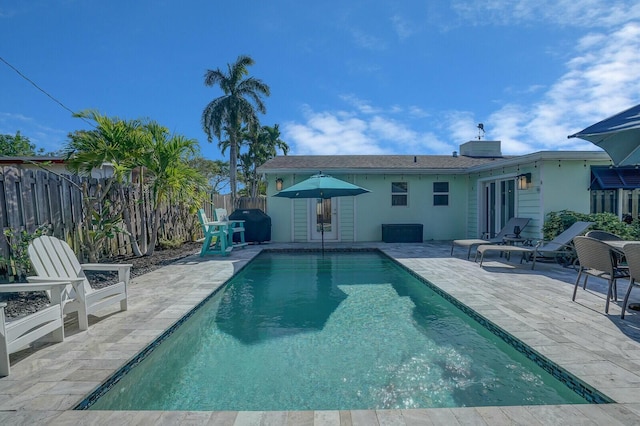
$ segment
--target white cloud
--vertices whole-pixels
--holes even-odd
[[[419,106],[412,105],[407,108],[407,111],[410,116],[416,118],[425,118],[429,116],[430,114]],[[402,109],[398,110],[400,112],[401,110]]]
[[[448,132],[451,139],[459,142],[477,139],[477,122],[471,112],[463,111],[450,111],[445,113],[443,118],[446,129]]]
[[[386,42],[382,39],[357,29],[351,29],[351,35],[356,45],[367,50],[376,51],[385,50],[387,46]]]
[[[538,150],[579,149],[596,149],[596,147],[577,139],[567,139],[566,136],[620,111],[637,104],[640,96],[640,24],[630,23],[608,34],[589,34],[579,41],[576,56],[567,63],[567,71],[556,83],[552,85],[539,102],[530,106],[509,104],[492,114],[489,119],[490,127],[503,142],[503,152],[516,154]]]
[[[466,0],[454,0],[451,4],[451,8],[461,17],[466,24],[477,25],[500,25],[517,26],[525,24],[534,25],[538,22],[576,27],[608,27],[631,21],[640,17],[640,4],[634,0],[521,0],[517,1],[503,0],[491,0],[479,2],[470,2]]]
[[[305,110],[305,123],[288,122],[283,125],[283,136],[291,148],[290,153],[294,155],[334,155],[365,154],[369,155],[380,154],[409,154],[440,153],[450,151],[454,148],[450,144],[443,142],[433,133],[415,131],[407,124],[394,119],[383,113],[372,115],[366,114],[359,110],[350,112],[340,111],[329,111],[317,112],[312,110],[307,106]]]
[[[369,115],[371,114],[375,114],[380,112],[379,108],[374,108],[369,101],[365,100],[359,98],[353,94],[348,94],[340,96],[340,100],[341,99],[350,105],[354,107],[361,113]]]
[[[333,113],[329,112],[315,112],[305,108],[306,123],[285,123],[283,127],[283,136],[291,148],[291,154],[298,155],[327,155],[370,154],[382,154],[392,152],[378,145],[376,141],[368,136],[368,126],[367,122],[350,114],[342,112]]]
[[[412,28],[411,24],[402,17],[398,15],[394,15],[391,19],[392,26],[397,35],[400,40],[403,40],[413,35],[416,31]]]
[[[565,63],[565,72],[555,83],[548,86],[529,86],[526,91],[538,95],[538,100],[530,104],[507,103],[479,121],[471,111],[455,111],[428,112],[416,105],[400,105],[380,106],[352,94],[341,96],[348,109],[343,111],[314,111],[308,107],[303,123],[288,123],[283,127],[287,142],[292,146],[291,154],[384,154],[388,153],[425,154],[445,154],[457,149],[460,143],[478,138],[478,122],[483,122],[487,132],[485,140],[502,140],[502,152],[508,155],[523,154],[544,150],[594,150],[599,149],[588,142],[567,136],[609,116],[637,104],[640,96],[640,22],[630,22],[610,31],[593,32],[582,37],[576,42],[574,52],[566,52],[571,58]]]

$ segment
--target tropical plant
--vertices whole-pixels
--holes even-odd
[[[543,226],[543,235],[545,240],[551,240],[573,224],[578,221],[586,221],[595,223],[589,229],[599,230],[603,230],[617,235],[626,240],[635,240],[640,239],[640,223],[635,219],[630,225],[620,220],[617,215],[610,213],[596,213],[588,214],[576,212],[568,210],[561,211],[548,213]]]
[[[266,113],[266,108],[261,96],[270,96],[270,88],[260,80],[253,77],[245,77],[249,74],[247,68],[255,63],[250,56],[242,55],[237,58],[235,63],[227,65],[227,73],[220,69],[208,70],[205,75],[205,85],[210,87],[218,85],[224,94],[210,102],[203,111],[201,119],[203,128],[210,143],[216,137],[222,145],[224,136],[226,136],[230,149],[229,159],[231,199],[232,205],[236,205],[237,191],[237,164],[239,148],[241,141],[241,130],[244,124],[252,129],[259,128],[257,113]]]
[[[221,160],[212,160],[201,157],[198,156],[187,161],[189,166],[199,171],[204,176],[211,187],[213,193],[220,193],[223,188],[229,185],[229,163]]]
[[[9,258],[0,257],[0,263],[13,275],[14,281],[21,282],[26,282],[26,278],[29,272],[32,271],[32,265],[29,258],[28,251],[28,245],[34,239],[42,235],[46,235],[48,231],[48,224],[43,224],[36,228],[34,232],[30,233],[25,230],[15,230],[10,228],[4,230],[4,235],[9,245]]]
[[[191,212],[195,213],[197,209],[202,203],[207,193],[207,182],[205,177],[195,169],[188,166],[188,161],[197,153],[198,144],[196,140],[186,138],[180,135],[170,135],[167,129],[153,121],[144,126],[150,138],[150,146],[141,159],[140,165],[144,167],[148,177],[152,195],[153,209],[151,236],[146,254],[152,254],[158,238],[158,231],[160,224],[160,210],[162,203],[171,199],[172,205],[176,203],[186,205]]]
[[[110,187],[115,184],[119,197],[120,204],[113,214],[121,214],[129,236],[133,253],[137,256],[153,254],[158,236],[161,203],[170,199],[172,203],[186,205],[194,212],[206,193],[207,185],[204,176],[186,164],[197,151],[197,141],[178,135],[170,135],[166,128],[153,121],[145,121],[137,120],[127,121],[102,115],[95,111],[85,111],[77,116],[90,119],[96,123],[95,130],[77,132],[73,134],[67,148],[69,168],[89,174],[93,168],[99,167],[104,163],[110,163],[115,171],[113,179],[108,179],[106,187],[87,209],[90,217],[95,218],[95,212],[105,213],[104,201]],[[129,180],[131,173],[134,169],[138,170],[140,188],[142,193],[147,183],[151,189],[153,209],[151,220],[151,234],[148,240],[147,220],[140,221],[141,228],[137,239],[130,209],[124,189],[124,183]],[[144,205],[140,203],[135,206],[140,209],[139,217],[144,217]],[[91,229],[95,231],[96,225],[92,224]]]
[[[120,214],[112,210],[110,201],[105,199],[94,207],[94,203],[96,199],[88,194],[86,182],[83,185],[83,201],[85,203],[85,212],[87,213],[85,219],[85,226],[83,227],[84,237],[82,241],[83,245],[88,257],[89,261],[93,263],[98,261],[100,257],[100,253],[109,239],[114,238],[119,232],[128,235],[128,231],[122,227],[122,218]]]
[[[100,187],[94,195],[88,194],[86,184],[83,188],[83,199],[85,211],[84,244],[89,253],[90,259],[99,252],[100,239],[94,241],[91,234],[95,231],[93,222],[96,212],[105,212],[104,202],[114,184],[118,193],[120,202],[115,210],[109,210],[110,217],[102,218],[106,223],[115,220],[121,215],[127,230],[133,253],[137,256],[141,256],[147,247],[140,248],[136,236],[130,210],[124,206],[126,200],[123,183],[129,179],[131,171],[138,165],[140,159],[148,148],[148,138],[139,120],[122,120],[116,117],[110,117],[101,114],[95,110],[85,110],[74,116],[95,122],[95,129],[78,131],[69,134],[69,140],[65,148],[65,152],[67,159],[67,168],[77,173],[90,176],[92,170],[108,163],[114,168],[114,176],[106,179],[105,185]]]
[[[286,156],[290,147],[280,138],[280,131],[277,123],[273,127],[269,126],[263,126],[257,131],[253,131],[249,128],[245,128],[242,135],[245,143],[248,147],[247,151],[240,154],[240,168],[242,172],[242,179],[247,189],[247,195],[251,197],[256,197],[260,194],[266,193],[266,187],[261,176],[257,173],[257,168],[276,155],[279,149]]]

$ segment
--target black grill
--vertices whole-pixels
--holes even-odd
[[[250,242],[259,243],[271,240],[271,218],[259,209],[240,209],[233,212],[228,218],[232,220],[244,220],[245,236],[245,242]],[[234,233],[234,242],[239,242],[240,240],[238,233]]]

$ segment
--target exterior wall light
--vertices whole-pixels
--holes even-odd
[[[516,175],[518,189],[521,190],[525,190],[530,188],[531,184],[531,173],[527,173],[525,174],[521,174],[517,176]]]
[[[283,188],[283,179],[281,178],[277,178],[276,181],[276,189],[277,191],[281,191]]]

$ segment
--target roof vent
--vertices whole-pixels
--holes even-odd
[[[457,151],[453,151],[452,156],[454,157],[458,157],[458,155]]]
[[[413,162],[416,163],[417,161],[417,156],[414,156]]]

